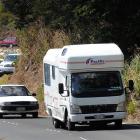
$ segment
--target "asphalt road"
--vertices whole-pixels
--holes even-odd
[[[36,119],[29,118],[25,118],[15,117],[11,116],[13,117],[8,117],[0,119],[0,140],[60,140],[109,140],[139,140],[140,138],[140,124],[124,124],[122,129],[121,130],[117,130],[111,125],[107,126],[103,128],[84,126],[77,126],[75,131],[69,131],[62,129],[56,129],[52,126],[51,119],[49,118],[45,118],[41,117]]]

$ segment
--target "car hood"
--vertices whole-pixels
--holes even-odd
[[[23,101],[30,101],[33,102],[38,100],[34,97],[32,96],[3,96],[5,97],[1,96],[0,99],[0,103],[5,102],[10,102]]]
[[[14,62],[12,61],[2,61],[0,64],[1,65],[5,65],[10,64],[10,65]]]

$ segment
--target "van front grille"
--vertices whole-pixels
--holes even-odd
[[[80,108],[82,112],[82,114],[86,114],[97,113],[103,113],[116,112],[116,109],[117,105],[115,104],[110,104],[108,105],[92,105],[80,106]]]

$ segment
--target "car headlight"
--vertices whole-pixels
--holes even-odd
[[[70,106],[70,110],[71,114],[80,114],[81,112],[81,110],[79,106],[74,104],[71,104]]]
[[[5,104],[2,102],[1,101],[0,106],[3,106]]]
[[[10,106],[11,104],[11,102],[2,102],[1,101],[0,106]]]
[[[4,102],[3,105],[6,106],[11,106],[11,102]]]
[[[125,102],[122,102],[118,104],[117,107],[116,111],[118,112],[122,112],[126,111],[126,107]]]

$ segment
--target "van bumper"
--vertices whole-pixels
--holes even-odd
[[[115,120],[113,121],[123,119],[126,117],[126,112],[114,112],[112,113],[104,113],[90,114],[71,114],[70,117],[71,122],[83,122],[98,121],[111,121]]]

